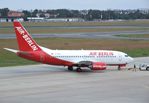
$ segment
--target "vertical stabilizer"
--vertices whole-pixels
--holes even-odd
[[[13,25],[14,23],[14,28],[16,35],[19,48],[20,51],[37,51],[41,50],[37,43],[34,41],[30,35],[26,30],[21,24],[21,23],[17,21],[14,21]]]

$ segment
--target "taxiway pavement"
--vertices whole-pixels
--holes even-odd
[[[7,67],[0,67],[0,103],[149,103],[149,84],[148,80],[149,76],[149,71],[137,71],[137,72],[125,70],[119,71],[115,68],[113,69],[109,69],[105,71],[88,71],[79,73],[75,72],[71,72],[66,69],[67,68],[54,66],[44,65],[31,65],[27,66]],[[144,62],[149,60],[149,58],[137,58],[134,63],[139,63]],[[133,66],[134,62],[132,64],[128,66]]]
[[[118,35],[136,35],[136,34],[140,35],[145,34],[149,34],[149,32],[147,29],[146,31],[142,30],[137,30],[135,31],[120,31],[102,32],[86,33],[70,33],[60,34],[56,33],[42,34],[32,34],[32,37],[35,38],[47,38],[47,37],[51,38],[55,37],[54,38],[58,37],[56,38],[82,38],[97,39],[119,39],[134,40],[149,40],[149,38],[133,38],[125,37],[115,36]],[[0,39],[14,39],[16,38],[15,34],[0,34]]]

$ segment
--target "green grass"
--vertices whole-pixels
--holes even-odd
[[[70,50],[75,49],[83,49],[88,50],[86,49],[97,50],[105,49],[108,50],[117,50],[128,53],[130,56],[134,57],[149,56],[149,41],[141,41],[121,40],[113,40],[85,39],[57,38],[42,38],[40,39],[36,39],[37,43],[42,46],[53,49],[61,49],[65,50],[66,49]],[[25,26],[27,26],[27,28],[26,28],[31,34],[34,33],[39,33],[37,34],[44,33],[71,33],[90,32],[101,32],[120,31],[131,31],[142,30],[144,31],[149,29],[149,28],[144,28],[143,26],[145,26],[149,25],[149,20],[142,20],[140,21],[132,21],[112,22],[57,22],[37,23],[30,23],[26,22],[22,24]],[[5,66],[27,65],[30,64],[37,64],[37,63],[27,60],[17,57],[16,55],[3,49],[4,48],[6,47],[9,48],[17,49],[17,44],[15,39],[0,39],[0,67]],[[72,28],[63,28],[65,29],[59,28],[61,29],[53,28],[30,28],[30,26],[114,26],[112,25],[117,26],[123,25],[130,26],[141,26],[143,27],[137,28],[89,28],[76,28],[78,29]],[[8,27],[9,25],[9,28],[0,28],[0,34],[4,34],[8,35],[10,34],[14,34],[12,23],[0,23],[0,27]],[[143,36],[146,37],[146,35]],[[130,36],[129,34],[128,37]]]
[[[144,30],[149,30],[149,28],[145,28],[149,26],[149,20],[145,20],[137,21],[129,20],[131,21],[127,20],[129,21],[125,21],[109,22],[36,22],[38,23],[34,22],[22,22],[23,26],[26,26],[26,29],[31,33],[39,33],[37,34],[44,33],[73,33],[90,32],[102,32],[119,31],[131,31],[142,30],[146,31]],[[72,26],[141,26],[137,28],[118,28],[120,27],[114,28],[105,28],[107,27],[103,28],[29,28],[32,26],[51,26],[55,27],[60,26],[69,26],[67,27]],[[6,27],[4,28],[0,28],[0,34],[14,34],[13,25],[12,23],[0,23],[0,27]]]
[[[47,33],[45,34],[52,33],[75,33],[90,32],[106,32],[121,31],[133,31],[142,30],[144,31],[149,30],[148,28],[31,28],[27,27],[26,29],[32,34],[40,34]],[[14,32],[13,28],[0,28],[0,34],[14,34]]]
[[[130,49],[120,49],[120,51],[122,51],[126,53],[132,57],[144,57],[149,56],[149,48],[140,48],[136,49],[132,49],[134,50]]]
[[[124,25],[129,26],[134,25],[132,26],[136,25],[143,26],[141,25],[145,26],[143,25],[149,25],[149,20],[125,20],[127,21],[122,21],[108,22],[23,22],[22,24],[25,26],[110,26],[114,25],[115,26]],[[11,23],[1,23],[0,26],[13,26],[13,24]]]
[[[44,38],[40,39],[35,39],[39,45],[52,49],[61,49],[65,50],[70,49],[70,50],[75,49],[81,49],[88,50],[86,49],[96,50],[102,50],[100,49],[109,50],[116,50],[124,52],[129,54],[130,56],[135,57],[142,57],[149,56],[149,41],[141,41],[123,40],[108,40],[90,39],[77,39],[59,38]],[[3,49],[5,47],[16,49],[17,49],[17,44],[15,39],[4,39],[6,40],[0,39],[0,67],[5,66],[9,66],[24,65],[33,64],[37,64],[37,63],[27,60],[21,58],[16,56],[16,55],[10,52]]]
[[[23,59],[17,56],[16,55],[16,54],[3,50],[1,50],[0,59],[0,67],[10,66],[23,65],[34,64],[38,64],[35,62]]]

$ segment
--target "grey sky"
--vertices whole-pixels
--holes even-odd
[[[21,9],[31,10],[32,9],[64,9],[64,8],[67,9],[98,9],[102,10],[109,9],[136,9],[149,8],[149,0],[0,0],[0,8],[8,8],[16,10]]]

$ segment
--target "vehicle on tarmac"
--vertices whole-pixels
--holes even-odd
[[[118,68],[120,68],[127,65],[129,63],[133,61],[133,58],[129,56],[125,53],[119,51],[105,50],[54,50],[50,49],[40,46],[34,41],[30,35],[26,30],[21,24],[20,22],[16,21],[14,21],[14,29],[15,31],[18,44],[19,50],[10,49],[8,48],[3,48],[7,50],[15,53],[20,57],[30,60],[43,63],[44,64],[54,65],[61,66],[67,66],[68,68],[68,70],[72,71],[74,66],[75,67],[78,68],[75,70],[80,71],[82,71],[83,68],[81,67],[86,67],[92,70],[105,70],[107,66],[118,66]],[[51,45],[50,43],[49,45]]]
[[[139,70],[144,71],[146,70],[149,71],[149,64],[140,64],[139,66]]]

